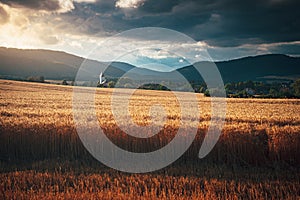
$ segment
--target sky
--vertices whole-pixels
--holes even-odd
[[[151,27],[159,27],[180,32],[193,39],[195,43],[188,47],[194,49],[206,49],[212,61],[227,60],[241,57],[273,53],[280,53],[295,56],[300,56],[300,0],[294,0],[160,0],[39,0],[0,0],[0,46],[29,49],[45,49],[58,50],[85,57],[89,57],[91,51],[104,42],[117,34],[136,28]],[[132,52],[132,55],[123,56],[133,64],[140,65],[155,60],[163,64],[184,65],[186,57],[171,56],[172,49],[176,49],[184,44],[170,43],[167,50],[156,49]],[[146,47],[154,42],[146,36],[134,38],[134,35],[121,41],[128,48],[134,50],[133,41],[138,40]],[[99,56],[92,59],[100,60],[110,59]],[[195,54],[193,58],[202,58],[201,54]],[[121,47],[117,48],[122,51]]]

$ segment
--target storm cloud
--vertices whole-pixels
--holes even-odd
[[[89,34],[94,34],[99,31],[103,31],[109,33],[113,33],[123,31],[134,28],[149,26],[154,26],[168,28],[183,32],[197,40],[205,41],[212,46],[219,46],[226,47],[239,46],[245,44],[254,44],[278,42],[290,42],[299,40],[300,36],[300,15],[298,11],[300,5],[300,1],[296,0],[269,0],[265,1],[253,0],[246,0],[242,1],[236,0],[169,0],[159,1],[155,0],[135,1],[122,1],[101,0],[85,5],[83,10],[81,4],[76,4],[76,9],[71,13],[64,14],[71,20],[80,18],[84,20],[86,29],[82,30]]]
[[[74,9],[74,8],[72,0],[1,0],[1,3],[8,5],[12,7],[21,8],[23,7],[37,10],[48,11],[66,12],[71,10]]]
[[[14,8],[24,8],[39,11],[47,12],[49,15],[41,16],[27,16],[31,24],[38,23],[40,28],[44,23],[47,29],[52,28],[50,40],[45,40],[47,44],[54,44],[59,43],[63,35],[80,38],[91,37],[107,37],[130,29],[144,27],[160,27],[172,29],[186,34],[197,41],[201,41],[205,43],[218,54],[218,58],[222,59],[222,55],[225,55],[224,60],[228,57],[242,56],[247,54],[279,52],[296,55],[300,55],[298,42],[300,39],[300,12],[298,12],[300,5],[300,0],[242,0],[165,0],[163,1],[151,0],[47,0],[0,0],[2,4]],[[0,7],[1,23],[5,23],[9,17],[9,13]]]

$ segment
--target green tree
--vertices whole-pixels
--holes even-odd
[[[273,88],[272,87],[269,91],[269,95],[272,97],[277,97],[278,96],[278,92]]]
[[[28,81],[35,82],[41,82],[41,83],[45,82],[44,76],[31,76],[27,78]]]
[[[208,89],[206,89],[205,93],[204,91],[204,96],[209,97],[210,97],[210,94]]]
[[[292,86],[293,86],[294,92],[295,92],[295,96],[300,97],[300,79],[299,79],[295,81]]]
[[[201,86],[199,90],[200,93],[204,93],[206,89],[205,87]]]
[[[67,81],[65,80],[63,80],[62,83],[62,85],[68,85]]]
[[[114,88],[115,84],[115,82],[114,81],[110,81],[107,83],[107,87],[112,88]]]

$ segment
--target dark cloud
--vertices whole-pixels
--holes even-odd
[[[139,27],[154,26],[173,29],[184,33],[190,36],[196,40],[204,40],[213,46],[226,47],[233,47],[245,44],[254,44],[284,42],[298,41],[300,38],[300,12],[298,12],[300,5],[300,0],[238,0],[166,0],[162,1],[152,0],[146,0],[139,8],[129,9],[115,8],[116,0],[99,0],[94,3],[74,3],[76,10],[61,15],[67,23],[61,25],[61,29],[87,34],[93,34],[110,35],[130,29]],[[21,5],[37,9],[53,10],[58,9],[59,5],[58,1],[50,1],[42,0],[38,1],[30,0],[5,0],[1,2],[11,5]]]
[[[0,24],[4,24],[4,23],[8,22],[9,18],[9,15],[1,5],[0,6]]]
[[[163,20],[162,24],[168,28],[174,28],[187,34],[198,40],[204,40],[208,42],[212,45],[223,46],[236,46],[247,43],[274,42],[285,42],[299,40],[300,36],[300,12],[298,12],[300,5],[300,1],[296,0],[270,0],[266,1],[252,0],[227,0],[211,1],[189,0],[182,1],[178,0],[167,5],[162,5],[161,10],[169,13],[166,15],[161,15],[155,16]],[[155,6],[150,7],[145,4],[140,9],[146,14],[150,13],[155,14],[160,9],[153,9]],[[147,0],[148,4],[155,4],[160,5],[156,0]]]
[[[111,13],[116,11],[115,6],[116,0],[98,0],[98,1],[92,4],[92,6],[93,4],[92,9],[95,11],[99,13],[109,13],[107,12]]]
[[[102,29],[111,32],[118,32],[132,28],[148,26],[157,26],[174,29],[185,33],[197,40],[204,40],[208,42],[212,45],[221,46],[236,46],[247,43],[276,42],[281,42],[294,41],[300,39],[300,24],[298,8],[300,7],[300,1],[296,0],[269,0],[265,1],[253,0],[215,0],[211,1],[207,0],[167,0],[163,1],[151,0],[147,0],[143,5],[136,9],[120,9],[115,8],[115,1],[107,0],[102,0],[91,5],[91,10],[98,14],[98,17],[89,21],[91,30],[85,30],[94,33],[100,29],[94,27],[101,27],[96,23],[101,24]],[[77,16],[86,16],[80,14]]]
[[[37,10],[50,11],[57,11],[63,8],[63,9],[67,9],[64,11],[67,11],[71,9],[73,2],[70,0],[66,0],[63,2],[58,1],[60,0],[2,0],[1,2],[8,5],[12,7],[23,7]],[[65,8],[68,7],[70,8]]]
[[[64,15],[67,19],[67,21],[72,21],[72,23],[78,21],[82,24],[77,24],[82,28],[84,25],[85,29],[80,29],[84,32],[94,34],[101,30],[113,33],[124,31],[129,29],[150,26],[154,26],[174,29],[179,31],[191,29],[194,25],[205,23],[210,17],[210,13],[196,12],[193,3],[185,4],[180,5],[183,1],[174,0],[170,1],[169,0],[163,1],[159,4],[155,1],[148,0],[140,7],[136,9],[120,9],[115,6],[116,1],[106,0],[102,0],[90,5],[76,3],[75,5],[76,9],[72,12]],[[190,11],[192,8],[192,14]],[[82,20],[78,20],[79,17]]]
[[[167,0],[163,1],[151,0],[147,0],[142,6],[137,9],[133,9],[127,13],[127,17],[119,18],[113,17],[109,21],[112,28],[116,24],[122,23],[122,27],[127,28],[149,26],[161,26],[167,28],[171,28],[185,33],[197,40],[204,40],[208,42],[212,45],[223,46],[236,46],[247,43],[276,42],[287,42],[299,40],[300,36],[300,14],[299,10],[300,4],[300,0],[268,0],[264,1],[258,0],[189,0]],[[118,12],[118,16],[121,16],[120,11],[116,11],[111,5],[108,10],[114,13]]]
[[[1,0],[1,2],[6,4],[10,6],[20,6],[35,9],[50,11],[54,11],[59,9],[60,7],[60,5],[58,0]]]
[[[91,35],[95,35],[95,34],[103,36],[104,35],[109,35],[109,33],[114,32],[113,35],[119,31],[126,30],[127,24],[122,22],[122,17],[125,14],[119,13],[121,14],[116,13],[115,10],[114,4],[109,1],[102,0],[104,1],[98,2],[95,4],[85,4],[75,3],[75,11],[63,14],[60,16],[64,19],[60,25],[59,29],[63,30],[64,29],[68,29],[68,32],[73,32],[86,34]]]
[[[178,4],[183,1],[179,0],[166,0],[158,2],[159,1],[152,0],[148,0],[139,8],[140,10],[149,13],[162,13],[171,12],[174,6],[178,5]]]
[[[300,5],[300,1],[282,1],[275,3],[275,1],[260,1],[252,3],[245,1],[239,3],[232,0],[230,4],[223,4],[220,9],[217,10],[221,17],[221,25],[212,31],[219,33],[208,39],[212,44],[225,46],[232,45],[240,45],[246,42],[254,43],[267,42],[287,42],[299,40],[300,36],[300,26],[299,19],[300,15],[298,11],[297,11]],[[235,5],[232,7],[228,5]]]

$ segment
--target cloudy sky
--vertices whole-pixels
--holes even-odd
[[[93,48],[114,35],[133,28],[150,27],[160,27],[174,30],[185,34],[195,40],[197,45],[207,50],[213,60],[224,60],[251,55],[274,53],[282,53],[296,56],[300,56],[300,0],[294,0],[164,0],[46,0],[0,0],[0,46],[22,48],[34,48],[60,50],[86,57]],[[172,59],[162,51],[149,52],[147,59],[157,58],[162,59]],[[184,63],[184,59],[176,59],[177,63]],[[136,62],[142,61],[138,58]]]

